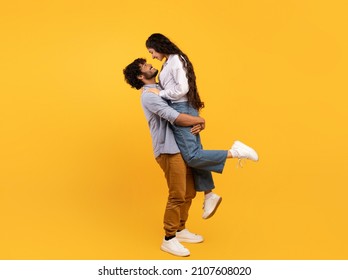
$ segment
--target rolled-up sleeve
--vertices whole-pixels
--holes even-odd
[[[144,92],[142,95],[142,101],[144,105],[148,110],[173,124],[179,115],[180,113],[175,110],[168,105],[168,104],[164,99],[157,95],[153,93],[148,92]]]

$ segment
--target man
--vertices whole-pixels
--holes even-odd
[[[192,200],[196,195],[192,173],[183,160],[173,134],[170,124],[175,124],[181,126],[193,126],[192,133],[199,133],[204,127],[205,121],[203,118],[179,113],[170,107],[165,100],[157,95],[143,91],[149,87],[157,87],[155,80],[158,70],[147,64],[145,59],[136,59],[123,70],[126,82],[132,87],[138,89],[143,88],[141,95],[142,106],[151,132],[153,149],[156,160],[164,172],[167,182],[169,194],[164,216],[164,224],[165,236],[161,245],[162,250],[177,256],[189,256],[191,252],[179,242],[198,243],[203,242],[203,237],[199,235],[191,233],[185,226],[189,213]]]

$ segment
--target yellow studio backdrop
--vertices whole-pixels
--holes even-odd
[[[144,57],[159,69],[162,63],[152,60],[145,47],[146,37],[155,32],[163,33],[175,42],[191,59],[195,67],[199,91],[207,107],[201,113],[208,123],[202,134],[203,146],[208,149],[229,149],[236,138],[255,148],[261,157],[258,163],[249,162],[242,168],[237,168],[235,159],[228,161],[223,174],[214,175],[217,193],[223,197],[223,203],[214,217],[208,220],[201,219],[203,197],[201,193],[194,199],[187,228],[204,236],[205,243],[186,245],[191,251],[191,259],[348,259],[347,195],[348,191],[347,66],[348,62],[347,1],[287,0],[238,0],[156,2],[132,1],[64,1],[9,1],[1,3],[0,16],[1,105],[0,116],[0,259],[178,259],[159,250],[163,235],[162,220],[167,194],[166,184],[162,171],[153,158],[150,135],[141,107],[139,93],[124,82],[122,69],[136,57]]]

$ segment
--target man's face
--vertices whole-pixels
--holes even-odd
[[[158,52],[152,48],[148,48],[149,53],[151,54],[153,59],[159,59],[157,60],[162,61],[165,56],[164,54]]]
[[[158,70],[155,68],[153,68],[151,64],[145,63],[144,64],[140,64],[140,68],[141,72],[145,79],[150,79],[154,78],[158,74]]]

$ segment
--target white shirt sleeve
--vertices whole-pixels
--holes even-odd
[[[169,72],[172,76],[173,80],[173,83],[171,87],[160,91],[159,95],[164,98],[166,99],[173,100],[179,100],[179,99],[187,94],[189,90],[188,80],[186,76],[186,72],[183,66],[182,62],[179,58],[179,56],[175,56],[172,60],[166,67],[170,67]]]

